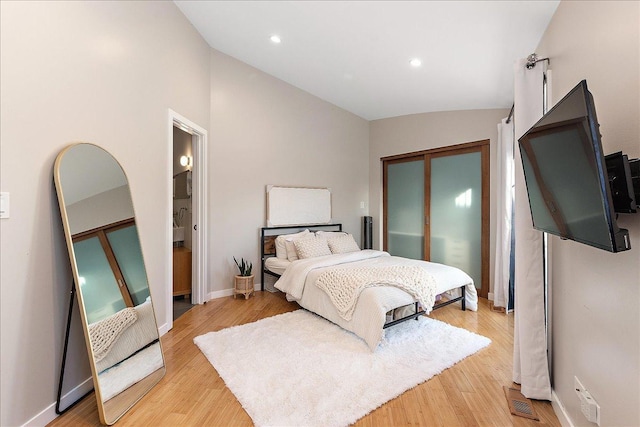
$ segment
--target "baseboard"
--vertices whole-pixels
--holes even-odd
[[[210,292],[207,296],[207,301],[214,299],[216,299],[226,297],[233,296],[234,292],[234,288],[231,288],[227,289]],[[261,289],[261,284],[255,284],[254,282],[254,290],[256,291],[260,291]]]
[[[82,397],[93,389],[93,381],[92,377],[90,377],[61,397],[61,401],[60,406],[63,411],[66,408]],[[54,402],[38,414],[23,424],[23,427],[32,427],[45,426],[59,416],[56,412],[56,402]]]
[[[488,295],[488,300],[490,301],[494,301],[494,294],[493,292],[489,292]]]
[[[166,334],[169,330],[168,323],[165,322],[165,323],[158,328],[159,334],[159,336],[162,336]]]
[[[221,298],[231,296],[233,296],[233,292],[234,292],[233,288],[228,288],[230,289],[226,289],[217,291],[210,292],[207,296],[207,301],[209,300]]]
[[[551,402],[555,413],[562,427],[574,427],[574,426],[564,407],[560,401],[558,396],[552,388],[552,398]]]

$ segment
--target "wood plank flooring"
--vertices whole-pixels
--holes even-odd
[[[561,426],[549,402],[534,401],[533,405],[541,421],[534,421],[511,415],[502,386],[511,386],[513,335],[513,316],[490,311],[487,300],[481,299],[478,312],[462,311],[456,306],[447,306],[432,313],[432,317],[488,337],[493,341],[490,346],[469,357],[426,382],[402,394],[358,421],[355,426],[441,426],[445,427],[466,426]],[[195,307],[175,321],[174,329],[161,338],[168,372],[157,386],[117,422],[117,426],[250,426],[253,422],[207,360],[193,342],[193,338],[204,333],[254,321],[300,308],[294,303],[287,302],[281,293],[258,292],[249,299],[220,298]],[[100,426],[94,395],[91,394],[75,407],[52,422],[49,426]],[[260,355],[256,353],[255,364],[260,363]]]

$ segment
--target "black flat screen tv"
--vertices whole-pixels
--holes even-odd
[[[602,146],[593,98],[587,87],[584,79],[550,110],[519,139],[519,144],[534,229],[612,252],[618,252],[630,249],[628,231],[617,226],[616,219]]]

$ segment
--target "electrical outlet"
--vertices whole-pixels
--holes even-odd
[[[601,414],[600,407],[595,400],[582,384],[578,378],[574,376],[574,388],[577,395],[579,399],[581,411],[588,421],[600,425],[600,416]]]
[[[599,419],[599,411],[600,407],[588,391],[584,391],[582,395],[581,402],[581,411],[588,421],[595,423],[600,424]]]

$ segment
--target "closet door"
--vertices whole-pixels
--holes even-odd
[[[429,200],[430,222],[430,260],[436,262],[460,268],[473,278],[475,286],[480,290],[482,286],[482,203],[483,197],[482,160],[480,150],[461,154],[440,153],[430,156],[430,177]]]
[[[393,255],[436,262],[458,267],[471,276],[480,296],[487,297],[489,282],[489,141],[479,141],[453,146],[383,158],[383,249]]]
[[[150,295],[149,287],[143,261],[141,247],[138,236],[137,230],[135,225],[129,225],[125,227],[106,232],[107,238],[117,262],[118,266],[121,271],[134,305],[142,304]]]
[[[424,156],[418,156],[384,163],[385,167],[384,174],[384,205],[385,209],[383,225],[385,237],[384,248],[389,254],[415,259],[425,259],[425,230],[424,226],[425,220],[425,167]]]
[[[125,308],[127,304],[119,287],[108,258],[98,236],[93,236],[73,243],[74,250],[78,266],[79,284],[82,288],[84,304],[88,323],[92,323],[105,318]]]

